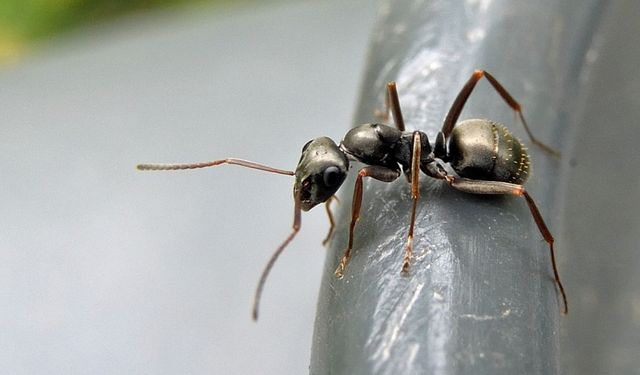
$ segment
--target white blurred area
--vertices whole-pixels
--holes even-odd
[[[350,125],[376,6],[371,1],[280,2],[270,5],[217,8],[196,7],[176,13],[165,12],[125,18],[113,23],[79,31],[54,41],[20,64],[0,71],[0,177],[0,365],[3,374],[300,374],[308,371],[316,301],[325,255],[321,242],[329,225],[322,207],[304,215],[301,232],[276,264],[264,290],[260,321],[256,324],[249,318],[255,284],[267,259],[290,231],[293,210],[291,178],[230,166],[198,171],[145,173],[134,170],[140,162],[195,162],[227,157],[245,158],[285,169],[294,169],[303,143],[322,134],[339,140]]]

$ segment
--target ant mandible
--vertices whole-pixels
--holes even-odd
[[[564,315],[568,312],[567,298],[557,270],[554,249],[554,239],[546,225],[534,201],[523,185],[529,175],[530,161],[525,147],[505,126],[486,119],[472,119],[456,123],[464,106],[479,80],[484,76],[501,97],[517,114],[532,142],[557,158],[560,154],[535,138],[524,119],[520,105],[492,75],[482,70],[476,70],[456,97],[432,146],[426,134],[420,131],[406,132],[400,106],[395,81],[387,84],[385,117],[391,112],[396,128],[382,124],[364,124],[349,130],[338,147],[329,137],[320,137],[307,142],[302,149],[302,154],[295,171],[282,170],[246,160],[230,158],[201,163],[179,164],[141,164],[136,167],[140,170],[179,170],[211,167],[223,164],[231,164],[295,177],[293,192],[294,200],[294,213],[293,230],[272,255],[261,274],[255,294],[252,313],[253,319],[257,321],[260,298],[266,279],[276,260],[301,228],[301,211],[308,211],[320,203],[325,203],[331,226],[325,244],[331,237],[335,226],[329,205],[348,174],[350,159],[367,164],[358,173],[355,184],[347,248],[335,272],[337,278],[342,278],[352,255],[355,226],[359,218],[363,192],[363,178],[369,177],[386,182],[395,181],[403,171],[411,185],[412,208],[406,245],[401,270],[403,274],[408,273],[412,257],[412,246],[417,203],[419,196],[419,170],[431,178],[443,180],[451,187],[464,192],[478,194],[511,195],[524,197],[539,231],[548,244],[555,281],[562,297]]]

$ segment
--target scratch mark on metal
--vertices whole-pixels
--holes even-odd
[[[497,316],[487,315],[465,314],[461,314],[460,316],[461,318],[470,319],[477,321],[484,321],[493,320],[506,317],[510,315],[511,311],[510,309],[506,309],[501,315]]]
[[[424,283],[420,283],[414,292],[412,297],[404,311],[401,316],[399,321],[394,327],[390,338],[384,346],[383,351],[383,357],[385,360],[389,358],[391,353],[391,349],[397,340],[400,330],[404,323],[409,313],[412,309],[422,290],[424,286]]]

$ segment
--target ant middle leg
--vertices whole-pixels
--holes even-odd
[[[401,131],[405,131],[405,126],[401,109],[399,100],[399,96],[397,90],[396,81],[390,81],[387,84],[386,106],[387,104],[386,113],[391,112],[393,117],[396,128]]]
[[[568,306],[567,299],[563,285],[560,279],[556,263],[554,247],[554,239],[544,221],[544,220],[533,199],[522,185],[514,184],[506,182],[494,181],[476,180],[457,177],[446,175],[444,178],[450,186],[458,190],[470,193],[479,194],[491,194],[520,196],[524,197],[539,231],[549,246],[551,260],[555,281],[561,295],[563,303],[563,314],[568,314]]]
[[[382,122],[388,122],[389,118],[389,113],[391,113],[395,124],[396,128],[401,131],[405,131],[405,126],[399,100],[396,83],[395,81],[391,81],[387,83],[387,89],[385,93],[385,107],[384,111],[375,110],[375,116],[379,118]]]
[[[421,154],[422,150],[421,134],[416,131],[413,135],[413,145],[411,169],[410,181],[411,185],[412,209],[406,247],[402,265],[402,273],[407,274],[409,270],[412,256],[412,250],[413,238],[416,215],[417,204],[419,197],[419,178]]]
[[[349,230],[348,246],[335,272],[336,277],[342,278],[343,276],[352,254],[355,226],[359,218],[363,192],[363,177],[370,177],[385,182],[392,182],[400,176],[400,171],[380,166],[369,166],[361,169],[358,174],[355,184],[352,205],[352,215]]]
[[[556,157],[560,157],[560,153],[544,143],[538,140],[533,134],[527,124],[523,115],[521,106],[502,85],[502,84],[489,73],[483,70],[476,70],[469,79],[457,96],[445,118],[441,132],[442,132],[447,140],[460,115],[465,104],[476,85],[481,78],[485,77],[496,91],[502,98],[515,112],[519,118],[532,142],[550,154]]]

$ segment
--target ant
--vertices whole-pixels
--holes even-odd
[[[407,132],[405,128],[395,82],[388,82],[385,100],[386,110],[381,116],[386,119],[390,111],[396,127],[374,123],[363,124],[348,131],[339,146],[328,137],[315,138],[304,145],[295,172],[278,169],[250,161],[230,158],[201,163],[179,164],[141,164],[136,167],[140,170],[179,170],[211,167],[223,164],[230,164],[295,177],[293,192],[294,200],[293,230],[273,254],[263,270],[256,289],[252,313],[253,320],[257,320],[260,299],[266,279],[276,260],[299,231],[301,224],[301,211],[308,211],[320,203],[325,203],[330,223],[330,229],[324,244],[331,238],[335,226],[329,205],[348,174],[350,159],[366,164],[358,173],[354,187],[348,245],[334,274],[339,278],[343,277],[352,254],[355,227],[359,218],[363,193],[363,178],[368,177],[385,182],[392,182],[400,176],[402,170],[411,186],[412,207],[406,245],[401,270],[404,275],[409,272],[412,256],[412,246],[417,203],[419,198],[419,171],[433,178],[443,180],[454,189],[475,194],[510,195],[524,197],[539,231],[549,247],[555,282],[561,294],[564,314],[568,312],[567,298],[557,270],[554,249],[554,239],[546,225],[533,199],[523,186],[529,175],[530,162],[526,147],[503,125],[486,119],[472,119],[456,123],[464,106],[479,80],[484,77],[518,116],[532,142],[557,158],[561,154],[534,138],[523,116],[521,106],[493,76],[484,70],[476,70],[456,97],[444,120],[442,128],[432,146],[426,134],[420,131]]]

